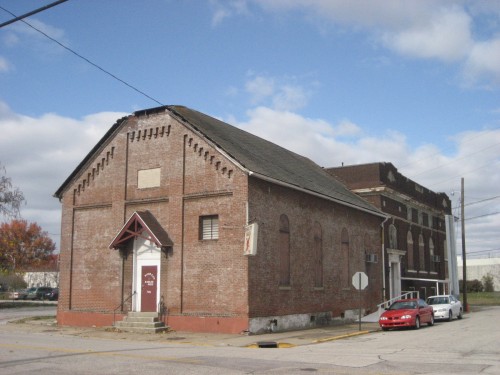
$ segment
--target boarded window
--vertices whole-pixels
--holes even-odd
[[[287,215],[280,215],[279,240],[280,274],[280,286],[290,286],[290,236],[289,221]]]
[[[211,215],[209,216],[204,216],[200,217],[200,240],[213,240],[219,238],[219,224],[218,215]]]
[[[322,239],[322,229],[320,224],[316,222],[314,225],[314,244],[315,266],[315,276],[314,274],[315,279],[314,286],[317,287],[323,287],[323,262]]]
[[[141,189],[157,187],[161,186],[160,185],[161,168],[156,168],[152,169],[138,170],[138,188]]]

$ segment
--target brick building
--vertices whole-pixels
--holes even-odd
[[[345,166],[326,169],[334,176],[345,183],[351,190],[390,216],[389,220],[384,223],[384,252],[383,256],[385,278],[384,283],[385,296],[387,299],[398,296],[407,291],[419,291],[421,299],[433,294],[444,293],[448,287],[448,271],[445,220],[445,215],[451,215],[451,201],[445,193],[436,193],[403,176],[391,163],[372,163],[360,165]]]
[[[381,223],[386,218],[382,212],[354,193],[310,160],[223,122],[182,106],[165,106],[136,112],[116,122],[55,193],[62,203],[62,229],[60,263],[60,294],[57,320],[60,325],[108,325],[132,311],[157,311],[168,325],[177,330],[228,332],[278,330],[323,324],[346,317],[358,307],[358,299],[351,282],[354,272],[363,271],[369,276],[369,285],[362,293],[364,310],[372,310],[382,298],[382,264],[366,262],[366,254],[381,257]]]

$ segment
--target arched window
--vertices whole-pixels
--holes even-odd
[[[424,271],[425,269],[425,255],[424,250],[425,252],[425,247],[424,238],[422,234],[420,234],[419,237],[419,270]]]
[[[341,282],[344,287],[349,287],[350,283],[349,284],[350,266],[349,241],[349,237],[347,229],[343,228],[341,232],[341,254],[342,260],[341,278]]]
[[[435,263],[434,250],[434,246],[432,238],[429,238],[429,245],[430,263],[430,270],[431,272],[435,271]]]
[[[315,221],[313,230],[314,246],[314,285],[317,289],[323,286],[323,232],[319,223]]]
[[[280,216],[279,235],[279,257],[280,263],[279,267],[280,273],[280,286],[290,286],[290,236],[289,221],[287,216],[283,214]]]
[[[413,237],[411,231],[408,231],[407,236],[407,263],[408,270],[414,270],[414,248]]]
[[[314,273],[315,271],[314,280],[314,287],[323,287],[323,262],[322,239],[322,230],[321,225],[317,222],[315,222],[314,227],[313,233],[314,241],[314,256],[315,262]]]
[[[389,248],[393,249],[397,249],[398,248],[397,239],[397,230],[396,228],[392,223],[389,227]]]

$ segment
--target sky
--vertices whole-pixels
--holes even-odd
[[[0,29],[0,162],[13,183],[23,191],[27,200],[20,213],[25,220],[37,222],[59,245],[61,205],[52,195],[116,120],[135,111],[162,105],[183,105],[201,111],[307,157],[324,167],[390,161],[403,175],[436,192],[446,192],[452,201],[454,215],[460,218],[461,179],[464,179],[465,241],[468,258],[500,257],[500,2],[467,0],[357,0],[147,0],[71,0]],[[53,1],[0,0],[0,23],[29,12]],[[456,228],[458,251],[462,250],[460,224]]]

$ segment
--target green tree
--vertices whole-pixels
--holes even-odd
[[[5,167],[0,163],[0,216],[9,217],[17,217],[19,214],[20,206],[25,200],[23,193],[17,187],[13,187],[11,179],[5,175],[6,173]]]
[[[475,279],[473,280],[467,280],[466,286],[467,288],[467,292],[482,292],[484,288],[482,282],[479,280]],[[463,290],[463,280],[459,280],[459,285],[460,291],[462,294]]]
[[[482,282],[484,287],[484,291],[487,292],[494,292],[494,284],[492,275],[489,272],[488,274],[482,277]]]
[[[7,290],[11,290],[22,289],[27,287],[27,284],[21,275],[13,273],[9,273],[5,271],[0,271],[0,290],[6,291]]]
[[[46,232],[42,231],[41,227],[35,223],[29,223],[25,220],[14,219],[9,223],[2,223],[0,226],[0,268],[11,271],[19,270],[38,267],[43,264],[49,262],[52,258],[51,256],[55,249],[55,245]]]

